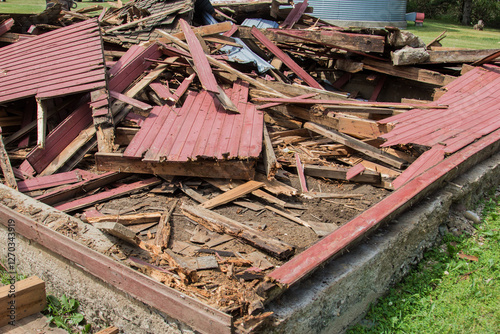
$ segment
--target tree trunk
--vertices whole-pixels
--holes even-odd
[[[471,20],[472,6],[472,0],[463,0],[462,7],[462,16],[461,21],[462,25],[469,25]]]

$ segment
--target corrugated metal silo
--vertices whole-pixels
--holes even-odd
[[[394,26],[402,28],[406,28],[406,21],[405,17],[407,0],[308,0],[308,4],[314,8],[313,16],[320,18],[328,22],[341,26],[351,26],[374,27]]]

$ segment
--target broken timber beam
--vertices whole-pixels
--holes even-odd
[[[254,86],[264,90],[269,91],[278,95],[281,97],[286,97],[286,95],[282,94],[260,82],[241,72],[234,69],[230,66],[212,57],[213,56],[206,55],[207,59],[208,59],[209,63],[217,67],[230,73],[235,75],[241,79],[248,82]],[[161,30],[155,30],[169,39],[171,42],[176,44],[185,49],[189,49],[188,45],[169,34]]]
[[[277,43],[304,43],[304,39],[314,40],[319,44],[332,44],[341,46],[354,51],[384,53],[385,37],[381,36],[361,34],[348,33],[336,31],[328,31],[324,30],[320,31],[303,30],[289,29],[285,30],[279,29],[260,29],[261,33],[265,35],[270,40]],[[239,26],[238,33],[240,38],[253,38],[251,31],[251,28]],[[285,31],[286,31],[286,35],[279,33]]]
[[[458,64],[469,63],[473,63],[478,61],[490,55],[500,51],[499,49],[485,49],[481,50],[460,50],[438,51],[434,51],[428,50],[429,55],[429,59],[421,64],[439,64],[454,63]]]
[[[163,181],[155,177],[121,186],[116,188],[89,196],[62,204],[53,206],[57,209],[66,212],[72,212],[84,208],[93,204],[108,200],[129,194],[133,192],[145,189],[159,184]]]
[[[442,74],[438,72],[409,66],[399,67],[394,66],[390,63],[383,62],[367,58],[363,59],[364,68],[373,71],[410,80],[416,81],[438,86],[444,86],[452,82],[457,77]]]
[[[374,147],[359,140],[344,134],[338,132],[334,130],[329,130],[323,127],[313,123],[308,122],[304,124],[304,128],[306,128],[312,131],[322,135],[335,141],[365,154],[376,159],[384,162],[390,165],[399,169],[403,168],[407,163],[405,160],[399,158],[386,153],[381,150]]]
[[[273,180],[276,173],[281,167],[281,164],[277,160],[272,143],[271,139],[270,137],[265,123],[264,122],[263,143],[263,149],[262,153],[264,166],[266,174],[268,180]]]
[[[105,222],[115,222],[124,225],[124,226],[141,224],[154,222],[158,222],[162,215],[162,212],[147,212],[149,213],[144,213],[125,215],[107,215],[92,217],[86,217],[87,221],[92,224],[96,223]]]
[[[173,162],[145,162],[135,159],[130,159],[125,157],[120,153],[96,153],[96,163],[99,171],[115,171],[119,170],[128,173],[136,173],[162,175],[170,175],[204,177],[212,177],[215,175],[226,178],[233,179],[244,179],[249,180],[253,179],[255,173],[254,169],[256,162],[252,160],[227,160],[215,161],[209,160],[203,161]]]
[[[228,203],[236,199],[254,191],[263,186],[264,186],[264,183],[256,181],[249,181],[236,187],[226,192],[207,201],[199,205],[206,209],[211,209],[218,206]]]
[[[2,130],[0,126],[0,167],[2,171],[7,185],[12,188],[17,190],[18,188],[17,183],[15,179],[14,173],[11,165],[10,160],[4,145],[2,137]]]
[[[284,63],[292,71],[300,78],[310,86],[314,88],[320,89],[324,89],[315,79],[311,77],[308,73],[271,41],[257,28],[253,27],[251,30],[252,35],[258,40],[270,51]]]
[[[320,178],[328,178],[340,180],[347,180],[347,174],[349,170],[348,168],[336,167],[323,166],[309,165],[305,164],[304,167],[304,173],[307,175]],[[350,179],[351,182],[368,183],[376,184],[380,182],[381,178],[379,173],[371,170],[366,170]]]
[[[249,244],[270,254],[279,259],[287,259],[295,252],[293,247],[277,239],[272,238],[261,232],[241,223],[199,206],[191,206],[184,204],[182,207],[183,213],[189,218],[195,221],[212,231],[219,233],[225,233],[242,239]]]

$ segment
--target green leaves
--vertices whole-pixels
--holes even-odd
[[[64,295],[59,299],[52,295],[47,295],[47,306],[43,313],[48,317],[48,322],[53,323],[56,327],[64,329],[68,331],[68,333],[78,333],[78,330],[73,330],[84,324],[84,314],[76,312],[78,311],[79,304],[77,300],[70,298]],[[82,334],[90,333],[91,328],[91,324],[86,324],[81,331]]]

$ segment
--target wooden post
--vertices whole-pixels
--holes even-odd
[[[36,98],[37,106],[37,128],[38,132],[37,143],[38,144],[40,148],[44,148],[45,144],[46,129],[47,115],[47,109],[46,102],[40,98]]]
[[[12,188],[17,190],[17,185],[10,161],[10,160],[4,146],[2,136],[2,131],[0,126],[0,166],[2,170],[7,185]]]

